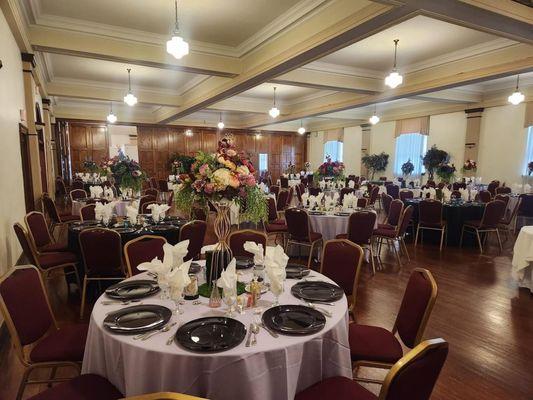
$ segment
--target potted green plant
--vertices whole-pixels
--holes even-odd
[[[368,170],[371,174],[371,179],[374,180],[375,172],[385,171],[388,165],[389,155],[383,152],[379,153],[381,154],[376,154],[366,155],[362,157],[362,163]]]
[[[406,177],[407,177],[413,173],[415,167],[414,166],[414,165],[409,158],[408,161],[401,165],[402,174]]]
[[[438,166],[444,163],[446,163],[449,158],[449,154],[446,151],[438,149],[434,144],[426,153],[422,158],[423,164],[428,173],[428,180],[433,180],[435,172]]]

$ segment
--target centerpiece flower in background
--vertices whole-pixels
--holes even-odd
[[[471,171],[475,172],[477,169],[477,165],[476,161],[468,159],[464,163],[462,169],[463,172],[467,172]]]
[[[429,149],[427,150],[426,154],[422,157],[422,161],[424,166],[428,173],[428,180],[434,180],[434,174],[439,166],[443,164],[448,162],[449,158],[449,154],[446,151],[438,149],[435,144]]]
[[[414,165],[411,161],[409,158],[408,161],[401,165],[402,174],[406,177],[412,174],[414,170]]]
[[[528,173],[529,177],[533,172],[533,161],[530,161],[527,166]]]
[[[296,174],[296,165],[292,163],[290,163],[285,171],[289,178]]]
[[[311,163],[308,161],[307,160],[304,164],[305,172],[308,173],[311,171]]]
[[[195,160],[195,157],[187,155],[173,154],[170,158],[170,163],[171,171],[173,175],[185,174],[189,172],[191,167]]]
[[[436,168],[435,172],[440,179],[444,182],[449,183],[454,178],[456,170],[455,164],[451,164],[447,161],[442,163]]]
[[[141,191],[143,182],[148,177],[141,168],[138,162],[135,161],[126,156],[122,155],[120,156],[116,156],[110,159],[104,159],[101,165],[101,169],[105,175],[106,174],[114,179],[115,185],[119,187],[122,192],[130,192],[130,196]]]
[[[332,178],[335,180],[339,180],[344,179],[344,173],[345,167],[343,163],[336,161],[332,161],[330,155],[326,155],[326,161],[318,167],[315,175],[315,179],[320,180],[324,178]]]
[[[371,180],[374,180],[375,173],[378,172],[386,171],[389,159],[389,155],[383,152],[379,154],[374,154],[366,155],[362,157],[362,163],[367,169],[371,174]]]
[[[89,173],[95,173],[99,171],[99,167],[95,161],[91,160],[87,160],[83,162],[83,164],[84,170]]]

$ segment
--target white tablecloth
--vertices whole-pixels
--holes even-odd
[[[347,302],[345,297],[336,303],[334,307],[324,306],[333,313],[333,318],[327,318],[326,326],[321,332],[307,336],[280,336],[276,340],[261,328],[256,346],[246,347],[244,342],[229,351],[213,354],[196,354],[183,349],[173,343],[167,347],[166,341],[177,330],[172,327],[171,332],[159,334],[146,341],[135,341],[129,336],[111,334],[101,326],[106,313],[124,307],[119,305],[102,306],[103,295],[98,301],[92,312],[82,369],[83,373],[95,373],[105,377],[127,396],[153,392],[171,391],[204,397],[214,400],[222,399],[273,400],[291,400],[297,392],[325,378],[335,376],[352,376],[347,327],[348,323]],[[180,324],[202,317],[223,315],[226,306],[214,310],[207,306],[208,299],[201,298],[202,305],[194,305],[190,302],[183,306],[185,313],[179,317],[174,313],[171,321],[179,320]],[[285,292],[280,298],[281,304],[303,304],[290,294],[290,287],[298,281],[286,280]],[[143,304],[162,304],[174,310],[173,302],[160,300],[157,296],[143,300]],[[246,314],[236,316],[247,328],[253,320],[252,310],[246,310]],[[267,308],[273,301],[272,293],[262,295],[261,304]],[[250,279],[249,274],[242,277],[243,282]],[[312,276],[316,277],[321,275],[313,271]],[[142,274],[133,279],[147,277]]]
[[[512,275],[515,280],[517,280],[519,286],[529,288],[533,293],[533,284],[532,267],[531,263],[533,262],[533,226],[523,226],[520,231],[514,246],[514,252],[512,262]]]
[[[348,228],[349,216],[337,216],[332,212],[327,212],[326,215],[309,215],[313,232],[320,232],[324,241],[328,240],[335,239],[336,235],[341,234],[347,233]],[[377,218],[376,223],[375,228],[377,228]]]

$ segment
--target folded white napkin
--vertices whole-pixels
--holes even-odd
[[[156,222],[161,220],[164,219],[166,213],[170,208],[171,207],[166,204],[151,204],[147,206],[147,208],[152,211],[151,212],[152,219]]]
[[[109,222],[113,214],[114,208],[116,204],[116,202],[112,202],[105,204],[99,203],[101,202],[96,202],[95,207],[95,216],[96,220],[101,220],[106,224]]]
[[[322,189],[324,189],[326,185],[326,182],[324,180],[320,180],[322,181],[319,181],[319,187]]]
[[[324,196],[324,192],[320,192],[316,197],[317,203],[321,203]]]
[[[450,201],[451,197],[451,191],[446,187],[442,189],[443,200],[446,202]]]
[[[471,200],[475,200],[476,197],[478,193],[479,192],[475,189],[471,189],[470,191],[470,195],[469,199]]]
[[[262,244],[258,244],[254,242],[250,241],[246,241],[243,246],[244,250],[253,254],[254,256],[254,264],[257,265],[263,265],[264,263],[264,249]]]
[[[168,274],[168,282],[170,289],[170,295],[172,299],[179,299],[185,287],[190,284],[191,280],[189,276],[189,271],[192,259],[188,261],[180,263],[180,265],[176,267],[170,272]]]
[[[162,261],[155,257],[152,261],[142,263],[137,266],[137,269],[141,271],[147,271],[156,275],[158,284],[162,287],[169,286],[170,274],[172,270],[171,259],[171,252],[166,251],[164,257]]]
[[[91,198],[98,198],[102,197],[103,191],[104,191],[102,187],[100,186],[90,186],[89,191],[90,189],[90,194]]]
[[[351,179],[348,183],[349,188],[354,188],[355,186],[355,182],[352,180]]]
[[[105,198],[110,201],[114,198],[114,194],[113,190],[109,187],[105,187],[103,191],[104,198]]]
[[[335,192],[333,195],[333,200],[336,204],[339,200],[340,196],[339,192]]]
[[[330,211],[331,210],[334,208],[335,201],[330,197],[325,197],[325,206],[326,210]]]
[[[230,292],[235,294],[237,282],[236,264],[236,260],[237,259],[233,258],[226,268],[226,269],[221,272],[221,275],[217,282],[218,287],[223,289],[226,293]]]
[[[268,191],[268,188],[266,184],[262,182],[258,185],[260,189],[260,190],[265,193],[269,192]]]
[[[306,192],[304,193],[303,193],[301,197],[302,197],[302,202],[304,206],[308,204],[309,196],[310,195]]]
[[[168,177],[168,181],[170,182],[174,182],[176,178],[175,175],[169,175]]]
[[[269,279],[271,291],[276,295],[280,295],[283,291],[283,287],[286,276],[286,268],[289,257],[286,255],[281,246],[277,245],[276,247],[267,247],[265,261],[265,271]]]
[[[135,223],[137,219],[138,213],[138,207],[126,205],[126,215],[130,221],[131,223]]]
[[[461,198],[464,200],[468,200],[468,190],[463,188],[459,188],[459,191],[461,195]]]
[[[166,243],[163,246],[163,250],[166,258],[168,256],[168,262],[171,264],[172,268],[176,268],[182,264],[184,259],[188,252],[189,240],[185,240],[180,242],[175,245],[173,245]]]

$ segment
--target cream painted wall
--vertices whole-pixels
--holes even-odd
[[[361,158],[362,136],[362,130],[360,126],[354,127],[348,127],[344,129],[343,150],[343,158],[346,170],[345,173],[346,175],[350,174],[359,175],[361,174]]]
[[[324,137],[324,133],[320,131],[321,132],[311,132],[309,136],[309,140],[307,148],[308,152],[307,160],[311,163],[311,168],[314,172],[323,161],[324,153],[323,147],[324,145],[323,141]]]
[[[376,124],[371,127],[369,154],[377,154],[383,152],[389,154],[389,162],[386,171],[377,173],[374,178],[377,179],[381,176],[386,176],[390,177],[393,176],[393,172],[395,155],[395,146],[396,142],[395,137],[395,120],[390,122],[385,122]]]
[[[465,112],[456,112],[447,114],[435,115],[430,117],[429,136],[427,142],[427,149],[434,145],[441,149],[447,151],[450,155],[450,161],[455,164],[459,171],[464,161],[464,155],[466,128],[467,121]]]
[[[21,251],[12,228],[13,223],[22,221],[25,214],[25,208],[18,125],[20,118],[19,110],[24,109],[24,91],[20,51],[10,30],[2,12],[0,10],[0,47],[3,66],[0,70],[0,135],[2,142],[0,149],[0,193],[2,193],[2,201],[0,201],[0,275],[4,274],[19,258]]]

